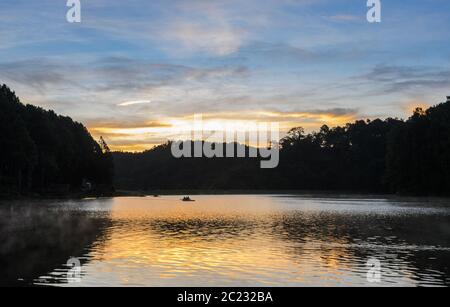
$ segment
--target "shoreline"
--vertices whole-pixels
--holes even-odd
[[[112,194],[106,193],[96,194],[70,193],[66,195],[38,195],[40,194],[15,196],[9,195],[0,195],[0,202],[6,201],[27,200],[80,200],[92,198],[94,199],[105,198],[127,197],[184,196],[190,195],[205,196],[219,196],[248,195],[287,196],[293,196],[317,198],[342,198],[365,199],[371,198],[376,199],[400,199],[404,201],[409,199],[414,200],[420,199],[426,201],[450,201],[450,197],[442,196],[431,196],[417,195],[395,194],[368,192],[353,191],[301,190],[156,190],[142,191],[118,190]]]

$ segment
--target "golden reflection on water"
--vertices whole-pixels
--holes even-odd
[[[345,249],[320,251],[312,247],[304,246],[310,255],[308,261],[297,262],[293,254],[287,253],[287,242],[280,239],[272,233],[274,220],[279,218],[279,204],[269,197],[244,197],[231,196],[218,198],[204,196],[191,203],[180,202],[178,197],[150,198],[141,198],[115,199],[112,204],[110,216],[112,225],[107,234],[105,242],[97,245],[89,256],[90,262],[85,268],[84,284],[97,283],[99,276],[109,283],[114,280],[122,285],[175,285],[179,286],[206,285],[233,285],[237,283],[244,285],[260,284],[265,285],[300,284],[309,282],[304,277],[313,275],[316,270],[326,268],[328,276],[339,276],[341,271],[346,265],[338,260],[347,258]],[[95,276],[92,282],[90,276]]]
[[[408,246],[409,238],[400,239],[387,232],[380,223],[371,228],[368,222],[383,215],[385,211],[396,212],[401,216],[403,211],[396,211],[383,201],[370,209],[362,204],[350,202],[340,206],[331,206],[315,199],[315,205],[309,200],[263,196],[196,196],[196,202],[188,203],[181,202],[178,197],[166,197],[157,198],[115,198],[96,205],[93,214],[106,213],[110,222],[103,235],[88,248],[82,270],[83,274],[81,282],[69,286],[101,286],[105,285],[138,286],[235,286],[369,285],[366,279],[366,263],[369,258],[376,256],[386,260],[385,272],[390,276],[388,283],[403,285],[416,285],[414,272],[422,268],[412,265],[410,257],[414,251],[403,250]],[[399,248],[394,267],[390,261],[391,248]],[[446,272],[435,275],[429,274],[429,281],[434,281]],[[444,249],[444,260],[448,259],[449,251]]]

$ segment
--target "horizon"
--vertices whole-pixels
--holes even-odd
[[[163,5],[161,1],[131,1],[125,6],[119,1],[82,2],[82,23],[68,23],[65,18],[68,9],[65,4],[47,0],[36,3],[8,0],[0,3],[0,37],[3,43],[0,47],[0,80],[17,92],[23,103],[36,105],[71,117],[84,124],[97,140],[102,135],[113,150],[139,152],[164,143],[171,138],[170,131],[187,125],[195,114],[201,113],[212,127],[237,121],[280,122],[281,136],[292,128],[300,126],[309,131],[317,130],[324,124],[333,127],[360,119],[408,118],[415,107],[427,108],[440,102],[448,93],[450,85],[449,29],[450,23],[445,12],[450,9],[450,3],[440,0],[422,2],[417,0],[407,6],[401,1],[383,1],[382,23],[368,23],[366,1],[253,1],[242,3],[235,1],[174,1]]]
[[[216,130],[211,126],[211,122],[207,122],[206,125],[202,125],[202,129],[198,130],[193,129],[196,125],[194,119],[197,115],[186,117],[192,119],[191,125],[192,129],[185,129],[190,125],[186,122],[184,129],[177,134],[171,133],[174,138],[167,138],[163,143],[156,144],[152,147],[139,150],[134,150],[112,149],[111,152],[122,153],[143,153],[155,149],[160,146],[167,145],[171,143],[182,142],[191,142],[193,143],[202,142],[206,144],[217,144],[221,145],[232,144],[249,148],[264,148],[271,145],[263,145],[259,143],[257,139],[252,139],[252,132],[254,137],[258,138],[258,134],[263,134],[268,133],[267,137],[271,138],[269,134],[276,133],[273,128],[263,131],[255,126],[256,130],[245,130],[250,126],[254,126],[255,122],[236,122],[242,124],[241,128],[236,128],[232,133],[244,132],[244,135],[235,135],[233,140],[229,140],[227,134],[231,131],[228,129],[220,130]],[[324,125],[331,129],[345,126],[348,124],[352,124],[358,121],[363,121],[369,123],[377,120],[386,121],[390,119],[405,121],[409,119],[414,113],[418,109],[425,111],[438,105],[450,102],[450,96],[446,96],[447,100],[426,106],[417,106],[413,107],[410,114],[403,118],[396,117],[374,118],[356,118],[351,121],[339,124],[332,125],[332,126],[325,124],[312,130],[305,129],[300,126],[295,126],[291,129],[302,128],[306,134],[317,133]],[[31,103],[23,102],[17,92],[6,84],[2,84],[13,92],[22,104],[36,106]],[[279,142],[287,135],[290,129],[278,137]],[[100,132],[95,140],[97,143],[104,136]],[[202,133],[202,138],[195,138],[193,134]],[[84,123],[74,118],[70,118],[75,122],[77,122],[85,126]],[[69,115],[56,113],[58,116],[69,117]],[[219,134],[224,136],[219,138],[215,137],[214,134]],[[239,141],[239,137],[244,138],[246,142]],[[55,110],[43,108],[47,111],[55,112]],[[229,124],[234,122],[224,123],[224,127]],[[91,135],[93,136],[92,132],[86,127]],[[190,134],[192,137],[185,137]],[[213,124],[218,124],[216,120]],[[272,138],[272,142],[277,141]],[[173,127],[168,128],[173,130]]]
[[[0,5],[0,264],[0,287],[147,287],[152,299],[181,304],[280,303],[299,299],[299,287],[450,287],[450,38],[450,0],[227,0],[1,0]]]

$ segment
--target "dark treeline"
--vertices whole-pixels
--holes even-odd
[[[171,144],[170,142],[141,153],[132,153],[114,152],[115,171],[117,175],[115,178],[115,184],[119,189],[148,191],[149,190],[205,190],[228,189],[257,189],[266,186],[262,183],[263,177],[255,180],[259,173],[260,175],[266,174],[259,169],[260,164],[258,159],[254,158],[183,158],[177,159],[172,156],[171,149]],[[194,148],[194,142],[192,142],[192,148]]]
[[[398,193],[414,195],[450,195],[450,101],[425,110],[417,109],[408,120],[388,119],[362,120],[339,127],[332,128],[324,126],[317,132],[307,133],[301,128],[292,129],[280,142],[280,165],[274,169],[260,169],[260,158],[186,158],[176,159],[171,155],[171,142],[141,153],[111,152],[102,138],[98,144],[83,125],[70,119],[31,105],[23,105],[12,91],[3,85],[0,90],[0,195],[65,194],[88,191],[98,195],[112,191],[114,173],[114,185],[117,189],[138,191],[178,190],[293,190]]]
[[[416,195],[450,195],[450,101],[425,110],[417,109],[407,121],[389,118],[385,120],[360,120],[341,127],[330,128],[324,125],[318,132],[307,133],[301,128],[292,129],[288,135],[281,140],[280,165],[275,169],[260,169],[259,159],[245,158],[185,158],[177,159],[172,157],[170,142],[143,153],[114,153],[116,178],[115,183],[117,188],[148,191],[153,190],[324,190],[335,191],[393,193]]]
[[[58,195],[82,191],[97,192],[112,187],[113,169],[113,163],[112,156],[105,142],[101,140],[100,144],[95,142],[85,127],[69,118],[57,115],[52,111],[47,111],[31,105],[23,105],[14,93],[7,86],[3,85],[0,89],[0,195],[26,195],[39,194],[43,195],[58,194]]]

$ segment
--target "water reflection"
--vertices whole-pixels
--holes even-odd
[[[65,279],[68,268],[64,265],[70,257],[79,257],[82,263],[81,282],[67,285],[84,286],[105,286],[112,285],[135,286],[287,286],[318,285],[322,286],[401,285],[450,285],[450,207],[443,203],[393,199],[389,200],[279,196],[198,196],[196,203],[181,203],[177,197],[149,198],[120,198],[58,203],[13,204],[0,206],[1,222],[0,259],[2,266],[1,284],[9,284],[32,281],[36,284],[67,284]],[[379,259],[382,266],[382,284],[368,284],[366,262],[373,257]]]
[[[358,285],[365,282],[358,279],[350,279],[355,271],[360,278],[367,270],[365,265],[367,260],[373,257],[381,261],[384,269],[385,282],[402,285],[423,284],[448,284],[450,254],[449,243],[450,236],[446,226],[450,221],[448,216],[430,215],[403,215],[395,214],[382,216],[369,212],[365,214],[341,214],[323,212],[316,214],[294,213],[290,215],[286,215],[274,222],[272,228],[278,237],[288,242],[289,251],[296,255],[295,259],[303,261],[299,265],[308,267],[312,264],[307,261],[319,262],[311,257],[311,250],[320,250],[320,261],[325,267],[338,269],[345,272],[346,276],[344,283],[350,285]],[[442,257],[435,257],[438,253]]]
[[[17,202],[13,204],[9,203],[0,203],[0,286],[20,286],[33,284],[37,277],[41,276],[60,268],[64,270],[63,266],[71,256],[80,257],[104,240],[105,231],[111,223],[108,211],[103,215],[91,215],[89,211],[68,210],[62,209],[60,205],[70,207],[72,203],[59,204],[43,202]],[[58,282],[54,278],[50,278],[48,282]]]

